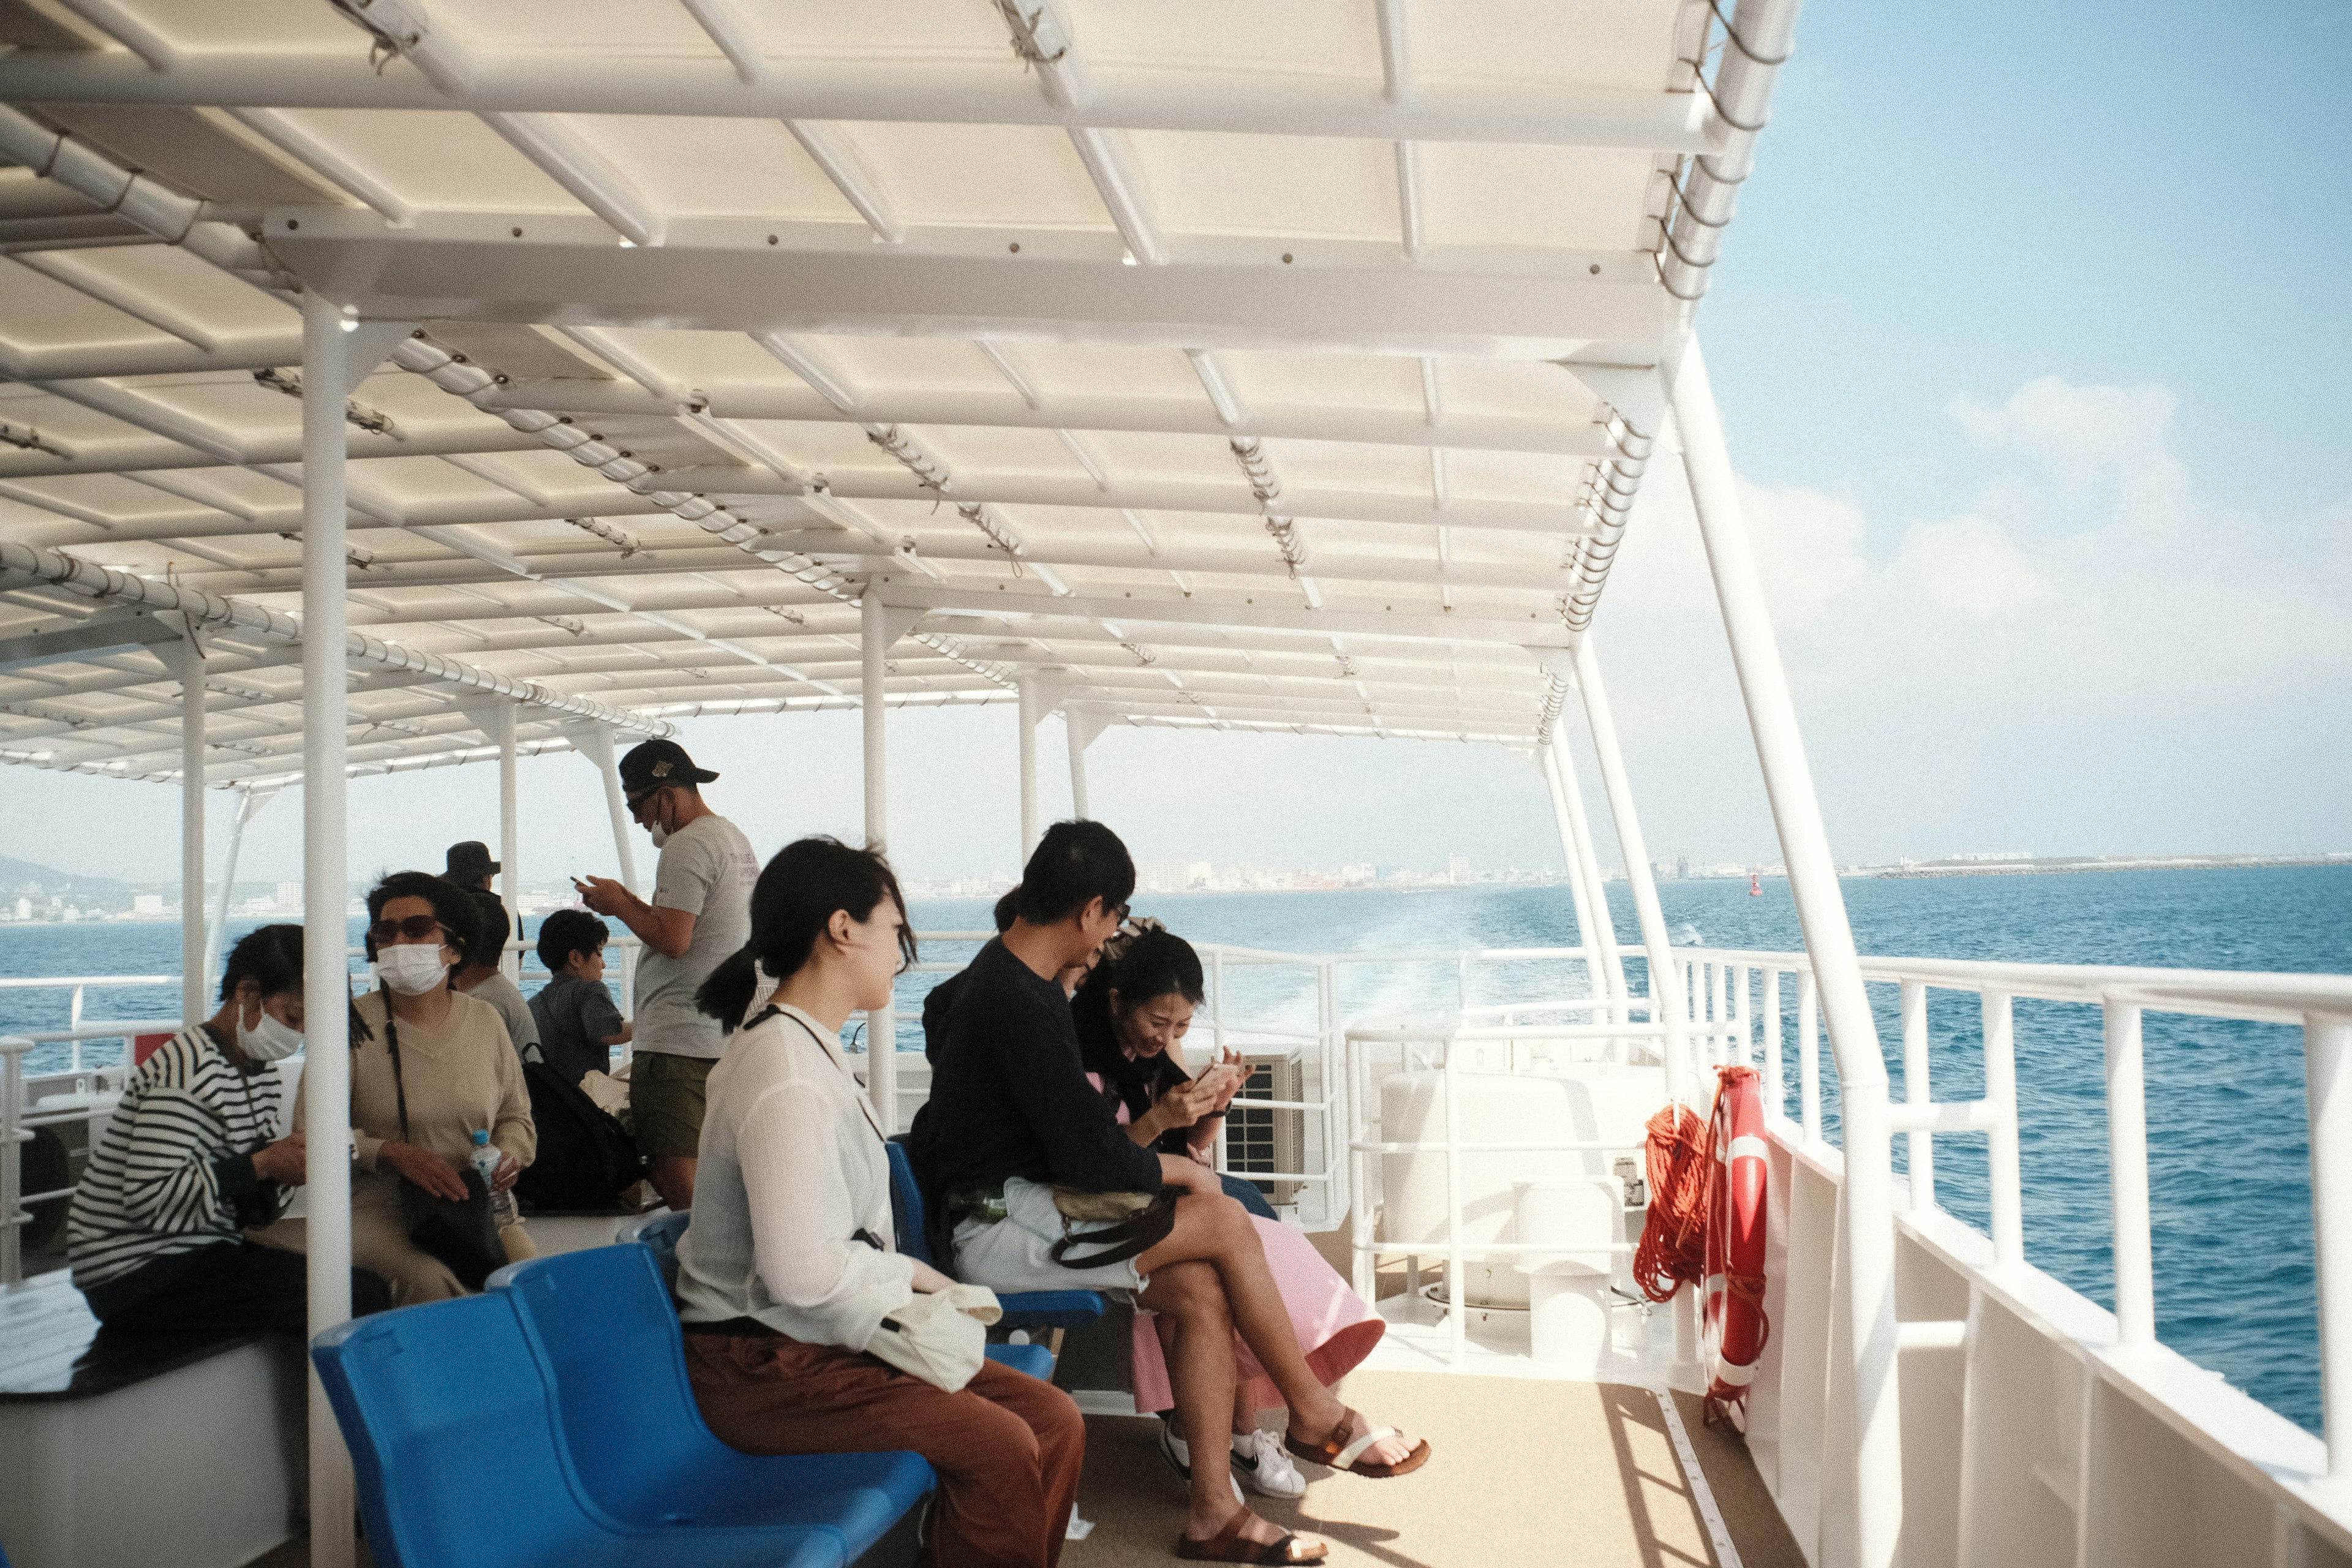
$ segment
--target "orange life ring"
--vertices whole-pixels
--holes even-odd
[[[1744,1404],[1769,1331],[1764,1308],[1769,1147],[1758,1072],[1748,1068],[1722,1068],[1711,1136],[1712,1190],[1706,1239],[1703,1364],[1706,1374],[1706,1414],[1709,1423],[1721,1418],[1744,1432]]]

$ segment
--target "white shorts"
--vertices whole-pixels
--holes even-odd
[[[958,1278],[1002,1292],[1083,1289],[1139,1291],[1147,1283],[1136,1258],[1089,1268],[1066,1268],[1052,1259],[1049,1249],[1066,1235],[1084,1235],[1121,1222],[1069,1219],[1055,1205],[1053,1187],[1012,1176],[1003,1184],[1007,1219],[992,1223],[969,1218],[957,1224],[953,1236]]]

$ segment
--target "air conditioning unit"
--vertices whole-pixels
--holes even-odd
[[[1294,1109],[1274,1109],[1236,1104],[1228,1110],[1224,1131],[1226,1171],[1244,1177],[1255,1173],[1302,1171],[1305,1155],[1305,1111]],[[1243,1060],[1250,1074],[1239,1098],[1297,1101],[1304,1099],[1300,1063],[1294,1053],[1244,1054]],[[1276,1206],[1294,1204],[1301,1184],[1294,1181],[1262,1181],[1257,1184]]]

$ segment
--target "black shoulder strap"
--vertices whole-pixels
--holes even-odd
[[[795,1015],[786,1013],[779,1006],[772,1005],[746,1022],[743,1027],[748,1029],[772,1017],[785,1016],[797,1026],[822,1052],[824,1043],[810,1026]],[[867,1099],[863,1095],[856,1097],[861,1112],[878,1138],[887,1141]],[[869,1045],[869,1077],[871,1072],[872,1051]]]
[[[402,1068],[402,1058],[397,1038],[396,1019],[387,994],[384,1005],[386,1041],[395,1081],[395,1089],[401,1139],[404,1143],[410,1142],[409,1122],[404,1093],[404,1082]]]

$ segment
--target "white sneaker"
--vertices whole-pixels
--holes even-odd
[[[1162,1417],[1158,1447],[1163,1458],[1182,1479],[1189,1483],[1192,1474],[1188,1443],[1175,1435],[1173,1424]],[[1244,1502],[1240,1479],[1229,1478],[1236,1503]],[[1242,1462],[1237,1457],[1234,1465],[1236,1472],[1243,1471]],[[1299,1493],[1269,1495],[1301,1495],[1305,1487],[1301,1481]]]
[[[1292,1500],[1303,1497],[1307,1486],[1278,1439],[1263,1430],[1234,1436],[1230,1459],[1234,1474],[1258,1495]]]

